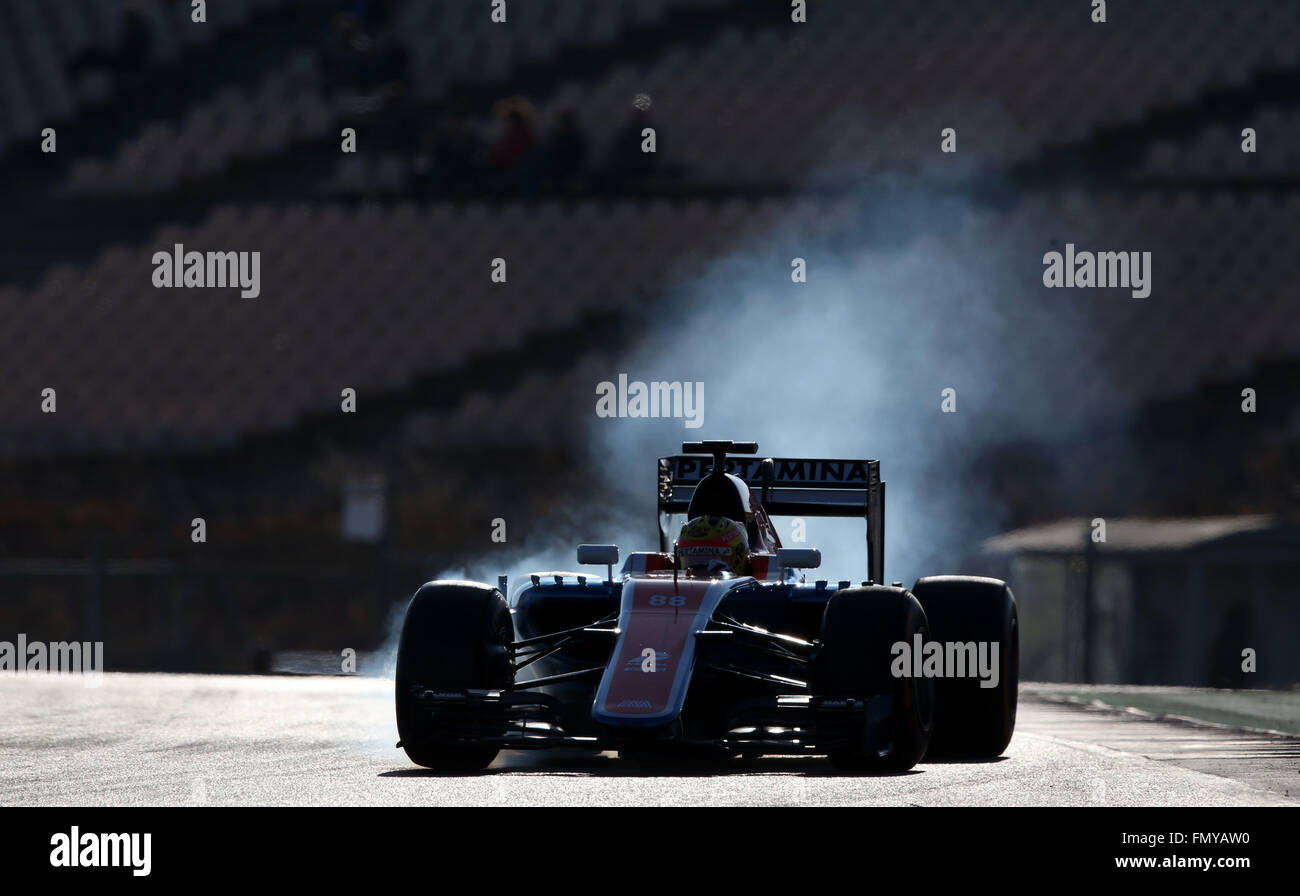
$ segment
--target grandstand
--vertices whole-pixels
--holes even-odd
[[[0,0],[0,315],[0,589],[21,596],[22,613],[84,614],[84,575],[31,576],[33,558],[99,571],[101,594],[113,592],[112,558],[155,562],[156,579],[119,585],[167,606],[240,607],[232,632],[159,658],[141,636],[131,663],[241,669],[258,644],[317,647],[341,636],[323,610],[305,644],[289,643],[294,590],[310,589],[373,640],[410,581],[483,546],[469,534],[506,505],[528,514],[564,493],[587,461],[592,389],[675,325],[689,327],[701,280],[741,263],[737,308],[794,306],[813,316],[825,294],[757,287],[760,273],[786,288],[791,257],[806,256],[813,272],[922,271],[936,257],[935,309],[990,308],[969,332],[1007,336],[934,361],[936,369],[999,353],[1016,362],[962,381],[984,409],[1040,413],[1046,395],[1069,397],[1068,426],[1037,418],[1034,450],[1063,464],[1089,461],[1068,443],[1090,432],[1107,445],[1140,427],[1151,453],[1107,499],[1129,513],[1277,510],[1278,477],[1298,476],[1296,395],[1283,387],[1299,356],[1300,5],[1282,0],[1153,0],[1113,7],[1101,26],[1077,2],[810,0],[808,24],[795,25],[780,0],[512,0],[503,25],[481,0],[246,0],[209,3],[209,23],[192,23],[187,2]],[[1043,290],[1041,255],[1066,244],[1153,253],[1153,296]],[[262,291],[154,289],[150,257],[174,246],[261,252]],[[353,470],[379,470],[396,483],[391,534],[382,547],[339,545],[339,482]],[[863,288],[850,319],[873,344],[908,344],[916,298]],[[1254,383],[1275,383],[1245,455],[1215,410]],[[1006,522],[1021,526],[1091,509],[1082,485],[1037,503],[1007,499]],[[782,322],[755,319],[728,336],[754,340],[756,357],[782,334]],[[660,152],[643,166],[625,147],[644,125],[655,128]],[[191,516],[212,516],[215,549],[197,552],[186,534]],[[484,450],[501,460],[499,483],[476,490]],[[295,574],[283,556],[309,558],[329,582]],[[527,483],[508,471],[524,456],[541,457]],[[340,414],[342,389],[357,389],[358,414]],[[1241,153],[1241,128],[1257,129],[1258,153]],[[958,153],[938,151],[944,127],[957,129]],[[357,130],[357,153],[340,152],[342,128]],[[40,152],[44,127],[57,129],[58,152]],[[43,413],[40,394],[56,388],[58,413]],[[493,258],[508,261],[507,282],[490,279]],[[774,376],[794,361],[772,344]],[[280,608],[263,615],[244,587]]]

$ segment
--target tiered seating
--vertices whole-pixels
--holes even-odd
[[[196,105],[182,121],[154,121],[120,147],[111,159],[79,159],[64,188],[67,195],[144,194],[168,191],[185,181],[212,175],[236,160],[282,155],[292,144],[335,134],[342,119],[357,123],[350,111],[366,105],[351,88],[329,88],[315,62],[315,46],[294,51],[289,60],[251,89],[229,88]],[[637,0],[627,4],[584,0],[534,0],[510,5],[507,24],[493,24],[489,6],[474,0],[447,0],[437,3],[409,1],[398,5],[394,22],[397,34],[410,53],[412,92],[419,98],[441,98],[450,84],[462,82],[492,82],[505,78],[516,64],[559,58],[562,48],[571,44],[609,44],[628,28],[659,22],[671,7],[720,5],[726,0]],[[395,191],[406,182],[406,163],[393,157],[381,163],[368,157],[341,159],[335,191],[347,193],[379,188]]]
[[[508,352],[522,379],[514,396],[470,398],[461,413],[468,432],[538,429],[593,407],[595,383],[618,372],[607,358],[628,359],[635,346],[610,346],[559,389],[529,365],[541,333],[577,330],[592,313],[650,313],[640,334],[695,333],[699,374],[718,376],[698,332],[714,332],[762,355],[789,346],[788,364],[829,356],[843,382],[878,382],[877,346],[904,345],[908,386],[929,395],[931,380],[953,385],[987,410],[1013,414],[1056,395],[1077,413],[1114,414],[1185,391],[1208,379],[1241,376],[1262,359],[1300,354],[1300,324],[1285,286],[1300,278],[1300,262],[1286,241],[1300,226],[1300,199],[1223,195],[1204,198],[1036,196],[1004,212],[964,211],[919,199],[876,205],[872,199],[517,204],[503,207],[475,204],[222,206],[198,227],[164,227],[146,245],[110,248],[88,269],[54,268],[37,289],[0,292],[0,311],[9,322],[1,348],[3,442],[13,451],[224,443],[245,433],[288,428],[310,413],[336,413],[342,387],[358,388],[362,400],[408,388],[421,374],[453,373],[477,358]],[[262,295],[245,300],[231,290],[153,289],[151,254],[176,242],[195,250],[261,250]],[[1044,289],[1042,253],[1070,242],[1079,249],[1152,251],[1151,296],[1134,299],[1127,290]],[[808,259],[810,283],[798,289],[789,283],[789,259],[796,254]],[[39,414],[39,391],[47,385],[60,390],[57,416]],[[507,258],[509,281],[490,283],[490,259]]]
[[[236,160],[273,157],[284,154],[293,144],[319,138],[330,132],[336,113],[324,96],[319,75],[310,53],[303,51],[295,54],[252,89],[223,88],[213,98],[194,107],[180,123],[158,121],[147,124],[139,135],[121,145],[110,160],[78,159],[63,189],[70,196],[156,193],[170,191],[185,181],[212,175]]]
[[[979,165],[999,165],[1028,156],[1046,145],[1082,139],[1100,127],[1136,122],[1152,109],[1193,103],[1205,89],[1240,86],[1261,70],[1300,64],[1300,6],[1259,0],[1231,4],[1156,0],[1112,10],[1109,23],[1094,26],[1077,4],[1019,0],[989,5],[951,0],[918,4],[855,0],[830,0],[812,5],[808,23],[755,30],[727,29],[702,46],[677,46],[645,65],[628,65],[597,82],[570,81],[546,103],[544,113],[569,105],[605,140],[629,112],[632,96],[643,91],[653,98],[652,116],[669,157],[703,180],[808,180],[837,184],[848,175],[888,170],[964,173]],[[951,126],[958,130],[958,152],[954,157],[939,154],[940,129]],[[888,44],[874,44],[873,34],[890,34]]]
[[[1008,237],[992,237],[992,247],[1006,239],[1038,250],[1036,256],[1026,252],[1024,274],[1031,299],[1022,318],[1008,320],[1011,343],[1026,351],[1024,369],[1050,381],[1049,393],[1067,397],[1071,407],[1090,407],[1111,415],[1137,409],[1144,401],[1166,399],[1190,392],[1206,380],[1227,381],[1247,375],[1260,360],[1300,354],[1300,323],[1287,292],[1300,274],[1300,259],[1288,247],[1288,238],[1300,224],[1300,198],[1242,197],[1225,190],[1210,197],[1106,194],[1090,198],[1079,194],[1034,196],[1008,217]],[[1042,253],[1072,241],[1078,250],[1127,250],[1152,252],[1151,295],[1134,299],[1126,289],[1044,289],[1040,287]],[[1027,393],[1042,393],[1042,382],[1020,384]],[[1015,303],[1015,289],[995,304]]]
[[[291,427],[307,412],[337,412],[340,389],[351,385],[366,397],[403,388],[418,374],[452,371],[477,355],[515,350],[526,367],[530,338],[540,332],[575,327],[585,313],[633,307],[690,256],[704,257],[736,236],[736,223],[771,227],[779,206],[756,209],[699,202],[679,210],[665,203],[608,205],[470,206],[364,205],[220,206],[198,227],[164,226],[147,244],[109,248],[86,270],[56,266],[36,290],[3,293],[0,311],[10,321],[0,353],[5,378],[2,440],[11,446],[135,448],[168,439],[177,444],[218,444],[248,432]],[[234,290],[154,289],[152,255],[179,242],[196,251],[259,250],[261,254],[261,297],[244,299]],[[39,414],[39,391],[47,385],[60,390],[57,416]],[[490,283],[490,261],[498,255],[508,262],[508,283]]]
[[[1193,105],[1205,90],[1240,87],[1261,71],[1300,65],[1300,6],[1263,0],[1229,3],[1156,0],[1114,11],[1108,24],[1094,26],[1073,2],[976,4],[952,0],[907,5],[879,0],[823,0],[812,7],[807,25],[792,25],[777,7],[764,27],[730,26],[698,43],[691,34],[647,63],[622,63],[597,78],[573,80],[545,99],[538,122],[547,127],[561,108],[573,107],[593,138],[592,160],[599,160],[640,92],[649,95],[665,158],[704,182],[808,182],[838,186],[855,176],[888,170],[954,177],[1024,159],[1049,145],[1082,139],[1107,126],[1135,123],[1155,109]],[[165,191],[184,178],[218,172],[236,158],[282,154],[293,142],[329,136],[351,107],[347,91],[326,88],[303,46],[297,56],[250,91],[226,91],[196,107],[183,121],[155,122],[110,159],[82,161],[67,186],[73,194]],[[417,99],[442,99],[454,83],[501,83],[521,64],[563,60],[565,47],[611,45],[630,28],[662,21],[676,7],[723,5],[724,0],[539,0],[511,5],[507,24],[494,24],[479,0],[409,1],[398,5],[394,29],[410,53],[412,92]],[[408,161],[391,156],[341,159],[329,192],[398,191],[407,183]],[[958,129],[958,153],[939,153],[940,130]],[[15,105],[29,133],[38,118]],[[1152,166],[1166,164],[1169,150],[1155,149]],[[51,94],[50,102],[67,109],[72,98]],[[874,45],[872,35],[888,33],[888,45]],[[0,52],[0,72],[16,63]],[[48,83],[61,84],[61,73],[48,73]],[[476,124],[486,134],[492,124],[484,117]]]
[[[116,45],[121,25],[122,0],[8,0],[0,6],[0,155],[14,139],[34,139],[42,128],[69,119],[85,99],[100,98],[114,86],[100,76],[85,95],[79,93],[67,66],[75,56],[91,46],[109,50]],[[197,25],[190,20],[190,4],[155,0],[138,0],[138,6],[149,24],[152,38],[146,66],[180,60],[187,47],[210,42],[223,32],[246,22],[255,11],[290,0],[224,0],[208,4],[207,25]]]
[[[416,94],[425,98],[436,98],[457,81],[489,82],[505,78],[516,65],[556,58],[565,45],[611,45],[627,28],[659,23],[673,7],[720,7],[730,0],[629,0],[613,3],[602,0],[536,0],[508,5],[508,20],[505,24],[492,23],[486,12],[488,7],[473,0],[448,0],[436,3],[414,1],[401,4],[397,19],[401,36],[410,41]]]
[[[941,387],[956,386],[972,427],[1013,420],[1013,432],[1049,425],[1043,436],[1054,437],[1085,420],[1114,419],[1152,402],[1190,394],[1205,382],[1236,382],[1248,387],[1262,359],[1300,356],[1300,321],[1286,286],[1300,278],[1300,261],[1286,238],[1300,226],[1300,199],[1239,198],[1225,192],[1209,199],[1072,195],[1035,197],[1004,214],[970,212],[882,246],[854,236],[873,214],[926,218],[924,207],[886,207],[859,220],[851,208],[808,202],[796,211],[785,203],[746,209],[762,227],[789,220],[773,237],[740,239],[748,250],[721,254],[669,295],[676,300],[644,334],[661,349],[647,354],[639,341],[625,347],[596,347],[569,376],[526,377],[510,395],[474,394],[434,430],[441,445],[465,437],[545,444],[559,426],[592,424],[596,383],[622,372],[647,378],[698,377],[707,382],[706,422],[768,394],[788,403],[794,420],[806,405],[839,407],[846,419],[868,419],[874,411],[896,420],[928,419]],[[1083,250],[1151,251],[1151,296],[1134,299],[1128,290],[1045,289],[1041,254],[1068,242]],[[810,264],[810,284],[793,290],[782,279],[791,251],[800,245]],[[846,384],[843,394],[804,395],[800,370],[821,370],[818,381]],[[807,226],[820,215],[833,220],[816,239]],[[730,227],[725,205],[713,223]]]
[[[1300,108],[1293,105],[1269,105],[1237,122],[1212,124],[1185,138],[1160,140],[1152,143],[1136,171],[1140,176],[1151,178],[1229,178],[1248,177],[1271,178],[1300,176]],[[1243,153],[1241,132],[1247,126],[1257,130],[1256,153]]]

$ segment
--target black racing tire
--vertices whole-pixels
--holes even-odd
[[[395,678],[396,718],[400,741],[410,760],[419,765],[446,771],[478,771],[489,765],[500,751],[496,746],[466,743],[451,739],[436,726],[428,709],[414,705],[409,694],[412,684],[431,689],[499,689],[508,687],[512,681],[507,644],[513,637],[513,626],[506,601],[497,588],[473,583],[430,582],[418,589],[408,605],[398,645]]]
[[[1018,698],[1019,627],[1016,601],[1009,586],[1001,580],[970,576],[935,576],[918,579],[913,589],[930,622],[932,638],[941,642],[986,642],[999,644],[997,687],[983,688],[978,677],[936,679],[935,695],[935,727],[930,756],[963,759],[992,759],[1004,754],[1014,732]]]
[[[927,620],[921,604],[904,588],[872,586],[842,590],[831,596],[823,615],[819,650],[812,667],[812,691],[815,696],[866,698],[890,693],[894,699],[893,737],[891,750],[883,757],[867,749],[865,724],[848,731],[849,744],[829,749],[831,763],[843,771],[868,772],[893,772],[910,770],[926,755],[933,726],[933,687],[930,679],[893,676],[891,671],[894,643],[902,641],[912,645],[914,634],[929,638]]]

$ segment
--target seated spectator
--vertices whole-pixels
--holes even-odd
[[[571,185],[576,176],[581,174],[585,164],[587,140],[578,125],[576,112],[567,106],[558,113],[555,126],[550,135],[539,148],[526,156],[509,176],[510,183],[523,195],[531,196],[541,189],[562,189]]]
[[[618,131],[611,143],[605,177],[607,188],[615,190],[639,184],[653,175],[658,167],[658,153],[663,147],[657,143],[655,153],[642,152],[643,129],[653,126],[647,111],[637,109]]]
[[[379,29],[374,40],[361,55],[359,62],[358,86],[367,90],[391,89],[395,85],[407,85],[409,76],[409,54],[398,38],[395,28],[389,23]]]
[[[321,52],[320,67],[329,82],[336,87],[354,87],[360,79],[363,54],[366,42],[354,16],[349,13],[341,12],[332,17],[331,34],[328,44]]]
[[[490,164],[499,171],[508,172],[515,168],[534,148],[536,141],[532,108],[526,99],[517,96],[498,101],[494,108],[494,116],[499,120],[501,129],[490,153]]]
[[[453,192],[463,187],[471,186],[478,173],[483,150],[483,142],[470,123],[465,102],[457,97],[450,102],[436,121],[430,123],[421,137],[413,169],[415,185],[437,193]]]
[[[558,113],[556,125],[546,146],[546,177],[560,185],[568,184],[585,171],[588,141],[578,122],[576,111],[570,107],[565,107]]]

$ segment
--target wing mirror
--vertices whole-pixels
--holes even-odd
[[[820,550],[813,548],[778,548],[776,555],[776,561],[779,567],[794,569],[814,569],[821,566],[821,555]]]
[[[582,544],[577,547],[577,562],[582,565],[607,565],[607,580],[612,582],[612,567],[619,561],[619,553],[617,545],[611,544]]]

